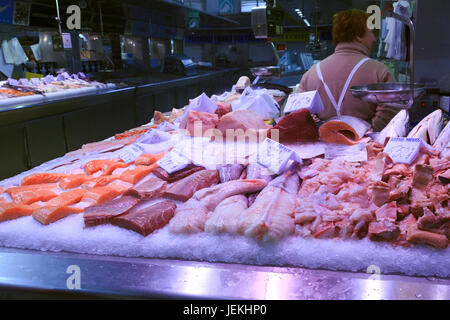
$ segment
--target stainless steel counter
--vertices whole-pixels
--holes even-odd
[[[416,300],[450,300],[450,279],[418,278],[393,275],[382,275],[293,268],[267,267],[188,261],[97,256],[66,253],[52,253],[0,248],[0,290],[13,289],[60,293],[71,293],[90,294],[103,297],[136,298],[226,299],[291,300],[297,299],[308,300],[330,299],[335,300],[387,299]]]

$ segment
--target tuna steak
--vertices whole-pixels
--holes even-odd
[[[207,188],[214,184],[218,183],[219,179],[219,175],[217,170],[202,170],[191,175],[181,180],[176,182],[172,185],[164,192],[163,197],[184,202],[191,198],[195,192],[202,189]]]
[[[120,215],[126,213],[136,205],[141,200],[136,197],[132,196],[123,196],[106,203],[93,206],[86,208],[84,214],[84,218],[85,226],[88,227],[94,226],[102,224],[109,223],[112,218]]]
[[[127,213],[116,217],[112,218],[111,223],[117,226],[134,231],[144,236],[146,236],[154,231],[167,225],[174,215],[177,206],[172,200],[165,200],[156,203],[140,211]]]
[[[310,114],[309,110],[305,109],[300,109],[286,116],[280,120],[276,126],[269,131],[268,137],[272,139],[272,134],[274,130],[278,130],[279,143],[284,143],[309,142],[318,141],[319,135],[318,130],[315,122]]]

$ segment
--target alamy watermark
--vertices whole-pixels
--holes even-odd
[[[371,30],[377,29],[380,30],[381,28],[381,19],[382,15],[386,9],[392,8],[392,5],[388,5],[382,12],[381,8],[377,5],[371,5],[367,8],[366,12],[370,15],[367,20],[367,28]]]

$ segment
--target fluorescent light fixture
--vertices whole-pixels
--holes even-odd
[[[308,27],[310,27],[310,24],[307,19],[303,19],[303,20]]]

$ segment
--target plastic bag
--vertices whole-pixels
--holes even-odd
[[[17,66],[27,62],[29,60],[22,47],[20,44],[19,40],[16,38],[14,38],[8,42],[10,49],[14,54],[14,64]]]
[[[231,103],[233,111],[242,110],[248,110],[253,112],[257,114],[265,120],[276,119],[280,114],[280,108],[278,104],[272,96],[267,93],[267,90],[264,89],[260,90],[254,90],[249,87],[247,87],[244,91],[239,99],[234,101]]]
[[[7,64],[14,64],[15,60],[14,61],[14,56],[11,51],[9,43],[7,40],[3,40],[2,43],[2,48],[4,59]]]
[[[215,113],[218,107],[204,92],[200,96],[192,100],[188,106],[187,106],[184,114],[176,119],[174,123],[180,123],[180,128],[184,129],[186,124],[187,118],[190,111],[194,111],[211,113]]]

